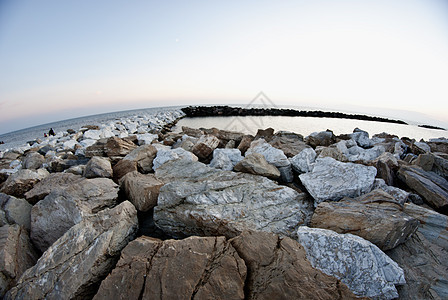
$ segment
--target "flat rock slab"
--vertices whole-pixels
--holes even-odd
[[[154,218],[156,225],[169,234],[175,237],[183,237],[191,235],[223,235],[232,237],[248,229],[272,232],[294,237],[297,227],[308,222],[312,213],[312,205],[306,198],[305,194],[301,194],[290,188],[279,185],[264,177],[249,174],[218,170],[207,166],[201,163],[181,160],[166,163],[156,170],[156,177],[167,183],[160,190],[158,205],[154,209]]]
[[[102,283],[94,299],[224,299],[244,299],[244,284],[246,277],[246,266],[230,243],[223,237],[192,237],[182,240],[169,240],[163,241],[143,236],[129,243],[127,247],[122,251],[121,258],[116,267]]]
[[[15,287],[6,294],[5,299],[84,299],[91,298],[96,292],[97,286],[100,282],[113,268],[121,251],[134,236],[138,226],[137,211],[130,202],[126,201],[113,209],[108,209],[85,219],[71,228],[46,251],[34,266],[25,271]]]
[[[320,203],[327,200],[337,201],[345,197],[349,197],[354,198],[371,191],[375,178],[377,172],[375,167],[367,166],[351,163],[343,163],[329,157],[318,158],[315,163],[313,170],[307,173],[299,175],[300,180],[314,199],[316,207]]]
[[[305,248],[308,259],[314,267],[329,275],[334,276],[347,285],[354,294],[361,296],[379,299],[389,299],[398,298],[398,293],[394,285],[401,285],[405,284],[405,279],[403,270],[391,259],[376,246],[363,238],[349,234],[339,234],[333,231],[319,228],[309,228],[305,226],[299,228],[297,232],[299,243]]]

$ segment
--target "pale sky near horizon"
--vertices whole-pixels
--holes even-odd
[[[387,0],[247,1],[149,1],[88,0],[68,1],[46,0],[0,0],[0,134],[27,127],[64,119],[112,111],[171,105],[249,103],[258,92],[263,91],[275,104],[340,109],[365,107],[393,116],[396,109],[424,114],[448,124],[448,0]]]

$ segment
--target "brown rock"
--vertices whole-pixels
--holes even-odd
[[[431,150],[431,152],[439,152],[448,154],[448,142],[428,142],[427,144],[430,146]]]
[[[318,146],[322,146],[327,147],[336,142],[336,138],[332,131],[331,130],[327,130],[327,131],[318,132],[310,134],[305,140],[311,147],[315,148]]]
[[[24,194],[33,188],[33,186],[50,174],[44,169],[40,169],[35,171],[26,169],[22,169],[17,172],[13,174],[8,177],[0,191],[0,192],[4,193],[20,198],[24,198]]]
[[[250,147],[251,143],[254,139],[255,138],[251,135],[245,135],[241,140],[237,148],[237,150],[238,148],[241,152],[243,156],[249,147]]]
[[[98,157],[106,156],[105,148],[107,141],[107,139],[100,139],[94,144],[86,148],[85,152],[85,156],[87,157],[100,156]]]
[[[237,171],[247,173],[264,176],[269,178],[278,179],[280,176],[280,172],[275,166],[268,163],[263,155],[258,153],[254,153],[248,155],[234,166],[234,170]]]
[[[371,163],[371,164],[377,168],[377,178],[382,178],[385,182],[386,184],[391,186],[395,184],[396,178],[395,171],[399,170],[398,169],[398,162],[396,158],[391,153],[387,152],[385,152]]]
[[[347,162],[348,160],[346,156],[338,149],[333,147],[328,147],[320,148],[322,147],[317,147],[316,149],[316,153],[317,153],[319,157],[330,157],[336,160],[343,162]]]
[[[204,133],[207,134],[212,135],[216,137],[224,142],[225,145],[229,140],[234,140],[237,142],[241,141],[244,135],[243,133],[237,132],[232,131],[220,130],[216,128],[213,128],[209,129],[204,129]]]
[[[246,267],[243,260],[239,257],[232,245],[223,237],[192,237],[182,240],[169,240],[163,241],[143,236],[129,243],[122,253],[121,258],[116,267],[102,283],[94,299],[192,299],[244,299],[244,284],[246,276]]]
[[[99,177],[108,178],[112,178],[113,171],[111,165],[110,161],[106,158],[95,156],[90,159],[85,168],[83,176],[87,178],[94,178]]]
[[[114,180],[118,181],[119,180],[128,173],[135,171],[137,171],[137,162],[129,160],[124,160],[124,159],[120,161],[113,167],[113,174]]]
[[[127,196],[129,201],[134,204],[138,211],[145,212],[156,206],[160,188],[165,184],[156,178],[154,174],[148,174],[144,175],[137,172],[138,171],[134,171],[126,174],[120,181],[120,186],[125,192]]]
[[[199,158],[204,160],[209,158],[210,156],[213,152],[218,146],[220,142],[220,140],[214,136],[210,135],[204,135],[199,138],[199,139],[193,148],[193,153]]]
[[[267,141],[270,141],[274,134],[274,129],[272,128],[269,128],[265,129],[258,129],[257,133],[255,137],[255,139],[263,138],[264,139]]]
[[[287,157],[292,157],[298,154],[303,150],[306,148],[311,148],[306,143],[301,140],[299,136],[293,135],[284,135],[280,136],[274,136],[269,142],[272,146],[278,149],[282,150]]]
[[[190,136],[198,138],[205,134],[204,133],[202,130],[201,130],[188,127],[184,126],[182,126],[182,132],[187,135]]]
[[[420,154],[417,158],[417,159],[412,162],[413,164],[418,166],[420,167],[425,171],[431,171],[433,167],[434,163],[434,155],[430,153],[426,153],[424,154]]]
[[[142,145],[135,149],[127,155],[125,157],[123,160],[127,160],[136,162],[137,164],[138,170],[142,173],[147,173],[151,171],[153,166],[153,161],[157,154],[157,149],[152,145]]]
[[[78,181],[82,180],[83,177],[68,173],[53,173],[48,176],[39,182],[29,191],[25,193],[25,197],[27,201],[33,205],[47,196],[53,190],[60,188],[64,188],[69,186],[73,184]]]
[[[124,156],[128,154],[134,149],[137,147],[134,143],[128,141],[117,137],[112,137],[107,140],[107,141],[104,148],[105,150],[106,155],[110,157],[119,156]]]

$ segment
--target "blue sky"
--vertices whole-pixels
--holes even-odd
[[[375,1],[115,1],[0,0],[0,133],[58,120],[104,112],[159,106],[216,103],[248,103],[259,91],[263,91],[278,105],[312,106],[335,109],[361,109],[398,115],[396,109],[425,114],[448,124],[448,1],[437,0]]]

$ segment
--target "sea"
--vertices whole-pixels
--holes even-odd
[[[429,129],[420,127],[414,124],[406,125],[378,122],[358,120],[327,118],[303,117],[269,116],[256,117],[250,116],[245,116],[241,117],[208,117],[182,118],[172,130],[179,133],[182,129],[182,125],[194,128],[211,128],[213,127],[224,130],[236,131],[255,135],[258,129],[263,129],[271,127],[278,131],[289,131],[301,134],[306,136],[314,132],[323,131],[329,129],[333,131],[336,135],[348,133],[352,133],[355,128],[359,128],[368,132],[370,136],[380,133],[385,132],[396,135],[400,137],[408,137],[412,139],[428,141],[435,138],[448,138],[448,131],[444,130]],[[185,106],[175,106],[173,107],[165,107],[149,108],[108,113],[76,118],[45,124],[0,135],[0,140],[6,144],[0,144],[0,151],[16,147],[23,146],[26,142],[41,138],[52,128],[56,132],[71,129],[78,131],[82,126],[89,125],[98,125],[112,121],[135,116],[145,116],[156,115],[157,113],[180,109]]]

